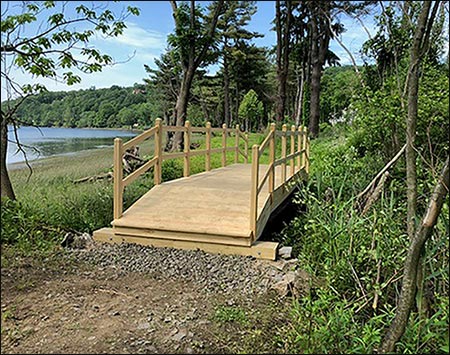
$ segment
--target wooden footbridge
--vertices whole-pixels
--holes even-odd
[[[289,131],[285,124],[279,132],[272,123],[268,134],[260,145],[253,145],[250,164],[248,150],[248,136],[237,128],[212,128],[209,122],[205,127],[192,127],[188,121],[184,126],[163,126],[161,120],[157,118],[155,126],[125,143],[118,137],[114,143],[114,220],[111,228],[104,228],[94,232],[94,240],[118,243],[129,242],[160,247],[170,247],[186,249],[200,249],[208,252],[245,255],[250,255],[264,259],[276,259],[278,242],[258,241],[272,212],[285,201],[295,188],[299,179],[307,179],[309,170],[309,141],[306,128],[292,126]],[[141,167],[124,178],[122,156],[126,150],[150,138],[154,138],[154,156]],[[123,213],[123,189],[151,168],[154,168],[154,187]],[[162,183],[162,164],[164,160],[184,158],[184,177]],[[184,152],[168,153],[163,151],[163,136],[167,132],[184,132]],[[191,157],[205,155],[205,172],[190,175]],[[198,133],[205,135],[206,149],[191,150],[192,135]],[[221,154],[222,168],[211,169],[211,154]],[[211,148],[211,137],[218,134],[222,136],[222,147]],[[234,164],[227,165],[227,152],[234,152]],[[268,164],[261,164],[263,154],[268,152]],[[234,142],[231,146],[227,143],[230,139]],[[281,139],[281,150],[278,144]],[[239,163],[241,155],[243,162]]]

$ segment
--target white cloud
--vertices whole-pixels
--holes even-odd
[[[123,34],[117,37],[108,38],[105,40],[112,42],[118,43],[121,45],[137,48],[144,48],[150,50],[156,50],[161,51],[165,48],[166,44],[166,34],[157,31],[151,30],[147,30],[131,22],[129,22],[126,29],[124,30]]]

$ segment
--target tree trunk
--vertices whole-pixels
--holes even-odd
[[[227,53],[228,49],[227,38],[225,38],[224,50],[223,65],[223,73],[224,95],[224,123],[227,124],[227,127],[231,127],[230,105],[229,74],[228,61],[228,57]]]
[[[176,126],[184,126],[186,119],[187,114],[187,110],[189,99],[190,90],[192,85],[193,78],[196,70],[192,67],[183,72],[183,77],[180,89],[180,92],[178,96],[175,109],[176,115]],[[174,132],[171,148],[170,151],[177,151],[182,149],[183,141],[183,132]]]
[[[6,163],[7,152],[8,138],[8,130],[6,118],[2,117],[1,126],[1,143],[0,162],[1,184],[1,198],[7,197],[12,200],[16,199],[15,195],[9,176]]]
[[[420,14],[410,53],[410,68],[408,78],[408,113],[406,121],[407,138],[406,157],[407,203],[407,231],[410,238],[414,237],[417,199],[417,188],[416,165],[417,154],[414,146],[415,142],[417,121],[418,105],[419,73],[421,54],[422,41],[424,37],[431,3],[424,0],[421,13]]]
[[[300,74],[297,73],[297,93],[296,98],[295,119],[295,124],[296,126],[300,126],[302,119],[303,107],[304,89],[305,75],[305,71],[303,67],[300,70]]]
[[[321,67],[319,60],[319,36],[317,19],[313,13],[311,20],[311,66],[310,89],[310,105],[309,130],[311,136],[316,137],[319,133],[320,101],[320,89]]]
[[[417,274],[420,256],[422,250],[426,241],[430,238],[449,188],[449,158],[448,155],[438,182],[431,197],[426,214],[424,216],[420,227],[412,239],[410,244],[405,262],[401,293],[395,317],[389,329],[382,342],[379,353],[390,353],[394,351],[395,344],[404,333],[408,320],[411,308],[413,304],[416,291]]]
[[[284,118],[286,107],[286,101],[287,83],[289,64],[290,40],[291,14],[292,11],[291,6],[291,0],[286,0],[286,17],[283,23],[282,18],[280,0],[276,0],[276,19],[277,45],[276,59],[277,63],[277,71],[278,93],[277,99],[276,120],[281,122]]]

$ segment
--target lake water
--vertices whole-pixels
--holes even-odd
[[[29,161],[50,156],[73,154],[83,150],[94,149],[107,146],[113,146],[115,137],[132,137],[137,135],[138,132],[117,130],[93,129],[70,128],[48,127],[39,128],[26,126],[22,126],[17,130],[20,143],[24,145],[24,149],[27,153],[27,157]],[[7,155],[7,164],[11,164],[25,161],[22,151],[17,152],[16,138],[14,134],[12,126],[8,126],[8,137],[9,139]]]

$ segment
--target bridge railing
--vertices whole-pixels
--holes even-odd
[[[252,152],[251,186],[250,205],[250,228],[254,241],[258,235],[258,205],[259,195],[268,181],[269,203],[265,205],[266,210],[261,211],[261,217],[264,218],[270,214],[272,206],[274,202],[275,180],[276,175],[275,170],[277,166],[281,165],[281,185],[283,185],[289,180],[302,171],[309,174],[309,150],[310,144],[308,136],[307,128],[302,126],[298,127],[292,126],[290,131],[287,130],[287,126],[283,124],[281,132],[276,130],[276,125],[272,122],[269,133],[260,145],[252,145]],[[261,157],[267,148],[269,149],[269,161],[268,168],[260,178],[260,163]],[[281,137],[281,157],[277,159],[276,154],[277,137]],[[288,143],[286,142],[290,136],[290,154],[287,154]],[[287,174],[287,168],[288,162],[290,167],[288,178]]]
[[[184,158],[183,171],[184,178],[190,176],[191,172],[191,157],[205,155],[205,171],[211,170],[211,155],[215,153],[221,153],[222,157],[221,162],[222,167],[225,167],[227,163],[227,152],[234,151],[234,162],[238,164],[240,155],[242,155],[245,163],[248,163],[248,135],[240,131],[239,124],[234,128],[228,128],[225,124],[220,128],[211,127],[211,123],[207,122],[205,127],[192,127],[189,121],[186,121],[184,126],[166,126],[162,125],[162,120],[158,118],[155,122],[155,126],[135,137],[125,143],[119,138],[114,139],[114,219],[120,218],[123,213],[123,195],[125,187],[130,184],[153,167],[154,169],[154,186],[162,183],[162,161],[180,158]],[[123,178],[123,156],[126,151],[150,138],[154,138],[154,153],[153,158],[149,160],[136,170]],[[184,150],[181,152],[164,152],[163,146],[164,134],[168,132],[183,132],[184,136]],[[191,149],[192,133],[200,133],[205,134],[206,149]],[[218,148],[212,148],[211,141],[212,135],[218,133],[222,135],[222,146]],[[240,140],[242,139],[244,143],[244,152],[240,148]],[[233,139],[234,145],[228,145],[229,138]]]

